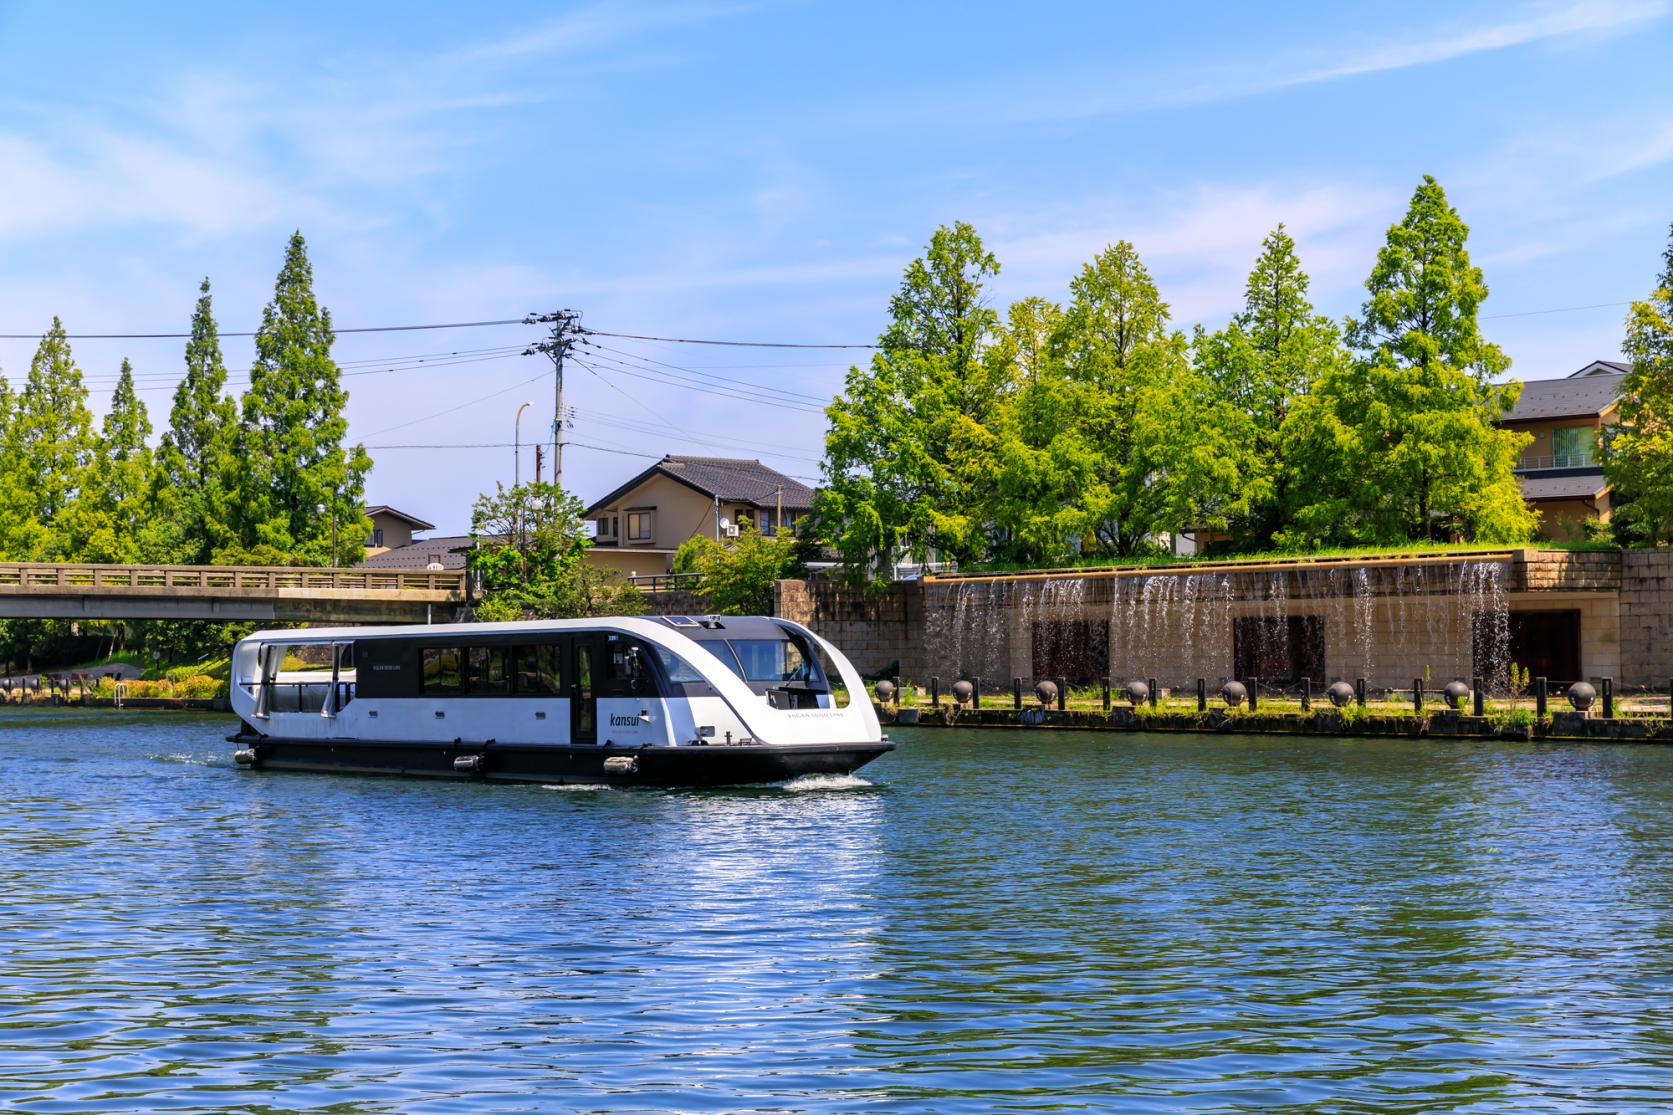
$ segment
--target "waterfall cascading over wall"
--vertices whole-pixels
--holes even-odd
[[[929,672],[945,678],[978,676],[1002,684],[1009,679],[1065,676],[1081,681],[1154,677],[1171,689],[1189,688],[1199,676],[1214,684],[1241,675],[1285,680],[1308,675],[1319,687],[1331,680],[1366,677],[1377,687],[1405,686],[1418,677],[1436,684],[1481,672],[1494,688],[1504,688],[1510,656],[1509,596],[1513,570],[1509,554],[1352,562],[1202,565],[1174,571],[1112,571],[934,579],[924,585],[925,661]]]

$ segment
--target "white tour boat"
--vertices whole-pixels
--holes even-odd
[[[261,631],[237,643],[232,662],[231,703],[243,722],[234,741],[239,764],[262,769],[327,770],[560,783],[707,785],[775,781],[805,774],[851,772],[894,747],[884,736],[861,677],[839,650],[804,626],[771,617],[668,617]]]

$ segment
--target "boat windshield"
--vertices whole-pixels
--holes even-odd
[[[788,639],[763,639],[757,640],[733,639],[727,641],[741,665],[741,675],[745,680],[761,682],[806,682],[815,680],[812,664],[797,644]]]
[[[670,649],[657,645],[653,647],[661,661],[671,683],[676,684],[702,683],[706,680],[699,671]],[[722,661],[730,665],[729,656],[722,656]]]

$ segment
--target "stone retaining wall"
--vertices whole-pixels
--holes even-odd
[[[1232,629],[1238,620],[1317,616],[1325,635],[1325,678],[1367,676],[1375,687],[1398,687],[1426,675],[1434,685],[1473,673],[1473,632],[1478,612],[1579,611],[1584,677],[1613,677],[1622,688],[1664,688],[1673,676],[1673,551],[1574,551],[1526,549],[1507,555],[1439,555],[1402,562],[1276,564],[1255,569],[1224,564],[1113,575],[1058,573],[987,580],[953,579],[896,583],[879,595],[825,580],[780,582],[775,594],[777,614],[807,624],[838,644],[866,676],[893,674],[919,682],[975,675],[1002,687],[1014,676],[1033,681],[1036,640],[1071,625],[1108,637],[1108,674],[1157,678],[1174,687],[1202,675],[1215,684],[1234,673]]]

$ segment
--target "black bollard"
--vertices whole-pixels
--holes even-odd
[[[1023,703],[1022,680],[1020,677],[1014,677],[1012,686],[1013,692],[1013,706],[1014,710],[1021,711]]]
[[[1544,676],[1534,678],[1534,692],[1536,712],[1536,718],[1540,720],[1544,719],[1547,713],[1548,691],[1548,679]]]
[[[1473,705],[1473,715],[1478,718],[1485,716],[1485,695],[1483,691],[1482,680],[1479,676],[1473,676],[1472,681]]]
[[[1066,705],[1068,686],[1067,678],[1060,677],[1056,679],[1058,689],[1057,702],[1057,710],[1062,711],[1066,710]]]
[[[1111,710],[1112,700],[1112,681],[1107,675],[1102,681],[1102,709],[1107,713]]]
[[[1260,678],[1256,677],[1247,678],[1247,685],[1249,708],[1250,712],[1256,711],[1258,707]]]
[[[1312,678],[1303,676],[1300,680],[1300,695],[1301,711],[1306,712],[1311,711],[1311,694]]]
[[[940,691],[939,680],[939,676],[932,676],[930,680],[931,694],[931,701],[932,711],[939,711]]]
[[[1423,683],[1421,678],[1413,678],[1412,696],[1414,715],[1422,716],[1424,696]]]
[[[1149,692],[1148,702],[1151,707],[1154,708],[1158,707],[1159,699],[1159,686],[1156,678],[1152,677],[1147,679],[1147,684]]]
[[[1614,693],[1612,677],[1604,677],[1602,683],[1603,717],[1609,719],[1614,717]]]
[[[1199,677],[1196,681],[1197,704],[1199,713],[1203,713],[1207,711],[1207,690],[1206,679]]]
[[[980,708],[981,678],[973,676],[971,679],[972,690],[971,703],[972,710],[976,710]]]
[[[1355,680],[1355,689],[1356,703],[1359,708],[1365,708],[1367,701],[1367,680],[1362,677]]]

